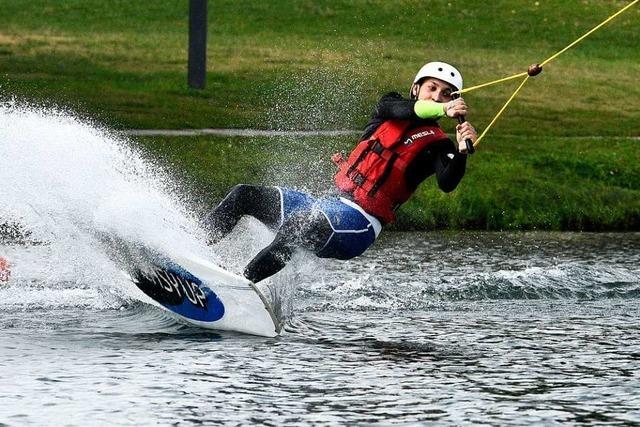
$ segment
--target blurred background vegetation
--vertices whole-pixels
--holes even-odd
[[[299,129],[360,129],[365,124],[378,97],[391,89],[405,94],[416,71],[425,62],[438,59],[452,63],[462,70],[468,86],[526,70],[529,64],[542,61],[624,6],[628,1],[576,0],[561,2],[519,0],[487,2],[479,1],[289,0],[255,1],[210,0],[207,87],[201,91],[186,87],[188,1],[169,0],[146,2],[111,0],[13,0],[0,7],[0,98],[25,102],[53,104],[116,129],[249,128],[286,130]],[[466,177],[454,193],[442,194],[431,181],[423,185],[415,198],[402,208],[396,229],[466,228],[495,229],[640,230],[640,135],[638,78],[640,74],[640,7],[634,7],[547,66],[541,75],[531,80],[470,159]],[[336,150],[348,151],[358,137],[200,137],[140,137],[130,139],[171,171],[205,207],[214,202],[231,186],[239,182],[291,185],[320,193],[330,190],[333,168],[328,157]],[[466,98],[472,109],[468,119],[482,130],[518,84],[514,81],[469,93]],[[443,119],[443,127],[450,132],[454,123]]]

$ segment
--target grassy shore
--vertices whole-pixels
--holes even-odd
[[[13,0],[0,9],[0,100],[12,97],[62,106],[116,128],[150,128],[249,127],[267,129],[361,129],[379,95],[390,90],[405,92],[417,68],[428,59],[443,59],[460,66],[468,86],[523,71],[530,63],[542,61],[625,5],[627,1],[576,0],[560,2],[514,0],[497,2],[348,0],[210,1],[207,89],[199,91],[186,88],[187,1],[134,2],[121,0]],[[398,228],[565,229],[640,229],[640,187],[636,163],[640,157],[640,142],[631,138],[640,135],[639,105],[640,46],[640,7],[635,7],[548,65],[540,76],[533,78],[486,139],[470,162],[467,176],[456,193],[442,194],[429,182],[401,212]],[[348,138],[304,138],[297,140],[254,138],[138,138],[151,155],[170,160],[173,173],[182,175],[202,201],[216,198],[237,181],[294,184],[320,191],[328,187],[332,170],[327,158],[336,147],[346,151],[354,141]],[[473,92],[465,96],[472,109],[469,120],[483,129],[518,83],[512,82]],[[302,164],[291,166],[293,159],[305,155]]]
[[[640,165],[637,159],[638,141],[628,138],[537,138],[512,136],[495,138],[469,160],[467,174],[457,190],[450,194],[441,193],[432,179],[422,185],[417,194],[400,210],[399,219],[393,228],[403,230],[459,229],[516,230],[640,230]],[[290,186],[321,194],[331,192],[334,167],[329,158],[334,151],[347,151],[354,143],[350,137],[263,138],[211,137],[148,138],[138,139],[147,153],[164,164],[190,191],[195,206],[204,211],[223,196],[228,189],[239,182]],[[292,157],[300,160],[291,163]]]

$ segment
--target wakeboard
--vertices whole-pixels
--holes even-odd
[[[267,337],[276,337],[280,332],[281,326],[268,300],[257,286],[246,278],[232,273],[212,263],[194,256],[165,256],[154,251],[145,249],[137,253],[136,261],[127,273],[133,282],[147,298],[147,302],[164,310],[171,316],[184,323],[208,329],[233,331]]]

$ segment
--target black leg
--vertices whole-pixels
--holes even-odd
[[[277,188],[240,184],[234,187],[220,203],[217,207],[208,214],[204,222],[209,234],[210,242],[215,243],[231,232],[242,216],[251,215],[272,229],[279,226],[281,219],[281,208],[280,193]]]
[[[333,233],[331,226],[325,216],[319,211],[307,212],[295,214],[286,221],[278,232],[273,242],[259,253],[247,266],[244,271],[244,276],[255,283],[275,274],[283,268],[291,258],[295,247],[301,247],[317,253],[324,246]]]

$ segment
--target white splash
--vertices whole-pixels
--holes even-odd
[[[98,237],[102,233],[117,233],[120,237],[134,240],[162,250],[168,254],[187,251],[209,257],[213,256],[202,241],[203,233],[193,215],[187,210],[184,198],[178,196],[166,174],[131,147],[127,140],[65,112],[49,108],[27,107],[5,102],[0,105],[0,223],[16,223],[32,234],[29,239],[45,243],[37,246],[4,248],[3,252],[10,257],[13,267],[12,283],[35,283],[58,287],[62,282],[74,286],[89,286],[93,288],[120,287],[123,297],[127,299],[129,286]]]

